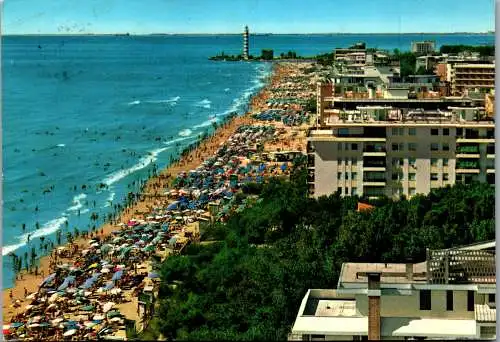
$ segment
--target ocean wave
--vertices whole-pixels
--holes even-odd
[[[197,125],[193,126],[193,129],[197,129],[211,126],[214,122],[218,122],[219,121],[217,117],[213,118],[212,118]]]
[[[60,147],[64,147],[67,145],[63,144],[58,144],[55,146]]]
[[[164,151],[171,147],[164,147],[148,152],[148,156],[142,157],[138,163],[129,168],[124,170],[120,170],[113,173],[101,181],[103,183],[109,186],[117,182],[131,174],[142,169],[146,167],[157,160],[157,156]]]
[[[77,211],[82,208],[83,208],[83,203],[80,201],[86,198],[87,196],[88,195],[82,193],[74,197],[72,202],[74,205],[68,208],[67,211]]]
[[[185,130],[181,130],[178,134],[183,137],[186,137],[191,135],[192,134],[192,130],[188,129],[183,129]]]
[[[180,96],[176,96],[169,99],[155,100],[143,100],[145,101],[138,100],[132,101],[128,103],[127,104],[127,105],[132,106],[136,106],[144,103],[149,104],[169,104],[173,106],[177,104],[181,97]]]
[[[193,139],[193,137],[187,136],[186,137],[176,138],[168,141],[164,141],[163,144],[167,145],[171,145],[176,143],[179,142],[186,140]]]
[[[31,242],[34,239],[50,235],[54,233],[59,230],[62,225],[66,222],[67,218],[63,216],[49,221],[42,226],[38,230],[23,234],[19,239],[19,243],[14,244],[5,246],[2,247],[2,256],[8,255],[10,253],[28,244],[28,236]]]
[[[224,90],[225,92],[229,92],[230,90],[230,88],[225,88]]]
[[[196,104],[196,106],[201,107],[208,109],[211,108],[211,103],[213,102],[209,101],[211,100],[205,99],[201,101]]]
[[[106,202],[104,206],[105,207],[110,207],[112,203],[112,202],[114,199],[116,194],[115,192],[111,192],[108,198],[106,198]]]

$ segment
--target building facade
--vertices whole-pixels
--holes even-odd
[[[454,95],[461,95],[471,90],[485,93],[490,91],[495,88],[495,64],[455,64],[451,69],[451,90]]]
[[[441,99],[407,99],[403,93],[391,98],[366,98],[358,99],[326,97],[327,91],[319,92],[318,99],[318,118],[316,127],[310,129],[308,136],[308,171],[309,193],[315,197],[339,192],[343,196],[362,196],[373,197],[386,196],[396,199],[403,195],[409,198],[417,194],[428,194],[431,190],[460,182],[469,183],[477,181],[495,184],[494,123],[491,118],[486,116],[483,109],[471,106],[473,101],[459,98]]]
[[[435,41],[421,41],[417,42],[412,42],[411,46],[411,50],[413,53],[422,54],[426,54],[431,53],[435,51]]]
[[[302,302],[290,335],[288,340],[317,341],[350,340],[466,339],[496,339],[496,314],[495,241],[458,248],[428,251],[426,261],[414,264],[352,263],[343,263],[336,290],[318,289],[309,289]]]

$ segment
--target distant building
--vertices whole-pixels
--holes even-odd
[[[457,248],[438,250],[427,250],[426,261],[418,263],[358,263],[348,262],[343,264],[336,289],[309,289],[303,298],[288,341],[379,340],[447,339],[471,339],[492,340],[496,339],[496,301],[495,252],[496,240]]]
[[[243,58],[246,60],[248,60],[249,56],[249,31],[248,26],[245,26],[243,36]]]
[[[411,49],[412,53],[422,54],[426,54],[430,53],[435,52],[435,41],[421,41],[419,42],[412,42]]]

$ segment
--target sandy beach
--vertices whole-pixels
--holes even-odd
[[[272,96],[277,97],[276,92],[271,92],[273,88],[283,87],[284,82],[289,82],[291,74],[298,73],[307,66],[294,63],[281,63],[275,65],[268,83],[263,90],[254,96],[251,100],[249,111],[244,115],[236,117],[218,127],[215,133],[204,141],[195,149],[180,159],[180,161],[171,165],[147,181],[140,199],[121,213],[117,221],[125,223],[134,218],[140,217],[145,218],[156,207],[168,203],[165,193],[170,187],[174,178],[182,171],[188,171],[196,168],[215,153],[242,125],[250,125],[261,124],[272,125],[281,132],[276,141],[265,143],[264,148],[265,152],[280,151],[306,151],[306,134],[307,124],[292,127],[285,125],[281,122],[262,122],[253,118],[251,114],[270,109],[268,101]],[[25,310],[27,302],[25,294],[36,292],[44,278],[51,273],[50,264],[54,259],[50,255],[42,257],[39,261],[38,275],[22,273],[12,289],[3,290],[3,322],[9,322],[14,317]],[[137,305],[137,298],[131,302],[119,305],[120,312],[130,319],[138,320]],[[116,224],[107,223],[97,229],[96,233],[102,238],[108,236],[118,228]],[[88,244],[89,237],[85,238],[80,237],[73,242],[75,250],[83,250]],[[59,263],[72,262],[72,258],[58,258]],[[16,300],[20,300],[20,306],[16,308],[12,305]],[[308,85],[312,89],[313,78]],[[294,108],[301,108],[297,104]]]

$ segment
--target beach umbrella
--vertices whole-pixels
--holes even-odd
[[[16,329],[20,327],[24,326],[24,323],[18,322],[12,322],[14,323],[10,323],[10,327]]]
[[[122,290],[119,288],[114,288],[110,290],[110,292],[112,295],[116,295],[120,293],[121,293]]]
[[[89,322],[84,322],[84,326],[87,328],[92,328],[98,324],[96,322],[92,322],[88,321]]]
[[[28,328],[35,328],[40,327],[40,324],[38,323],[34,323],[29,325],[28,324]]]
[[[40,286],[44,286],[44,285],[49,283],[55,279],[56,275],[56,273],[52,273],[54,274],[51,274],[44,279],[40,284]]]
[[[111,271],[107,268],[103,268],[103,270],[102,268],[100,272],[103,273],[108,273]]]
[[[123,272],[124,271],[119,270],[121,271],[117,271],[113,276],[111,280],[113,281],[121,279]]]
[[[112,302],[108,302],[103,305],[103,312],[106,313],[111,310],[111,308],[116,304]]]
[[[100,265],[98,263],[94,263],[90,265],[87,269],[88,270],[98,267]]]
[[[54,319],[50,322],[54,325],[56,325],[64,321],[64,318],[59,318],[61,317]]]
[[[148,275],[148,278],[153,279],[160,278],[160,275],[159,274],[154,272],[150,272]]]
[[[90,305],[89,305],[82,307],[81,310],[86,311],[92,311],[94,310],[94,306]]]
[[[67,331],[62,335],[66,337],[74,335],[77,331],[76,329],[71,329]]]
[[[109,318],[112,318],[116,317],[121,316],[120,312],[118,311],[110,311],[105,315]]]
[[[3,334],[6,335],[10,334],[11,325],[8,324],[4,324],[3,327]]]
[[[39,292],[36,292],[32,293],[25,298],[27,299],[34,299],[35,297],[38,293]]]
[[[93,320],[100,321],[100,320],[104,320],[105,316],[104,318],[104,315],[100,314],[97,314],[93,316]]]
[[[107,290],[111,290],[114,286],[114,283],[115,282],[112,281],[108,282],[104,288],[104,290],[109,291]]]

